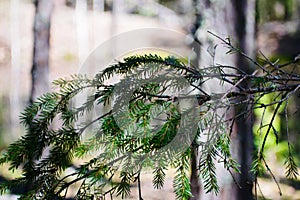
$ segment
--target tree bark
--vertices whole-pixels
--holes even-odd
[[[191,158],[191,173],[190,178],[191,188],[191,192],[193,196],[189,199],[192,200],[197,200],[201,199],[201,192],[202,188],[198,172],[198,164],[199,166],[198,159],[199,161],[198,154],[198,148],[196,148],[192,147]],[[200,51],[201,51],[198,38],[197,39],[196,33],[200,26],[201,25],[202,17],[200,10],[199,0],[193,0],[193,6],[195,9],[195,14],[196,16],[194,24],[191,30],[190,31],[192,35],[194,40],[192,44],[191,45],[192,49],[195,51],[196,55],[196,62],[193,62],[196,66],[193,67],[199,68],[199,64],[200,56]]]
[[[256,22],[255,17],[255,0],[219,0],[215,1],[207,0],[194,0],[197,4],[197,21],[195,24],[200,26],[195,32],[195,35],[202,46],[201,52],[199,54],[199,66],[209,66],[212,62],[206,50],[212,45],[221,43],[206,32],[210,31],[222,37],[230,37],[231,41],[236,43],[238,47],[251,57],[254,57],[255,53],[255,34],[256,30],[255,26]],[[230,176],[222,168],[223,166],[217,165],[218,181],[221,187],[219,196],[203,194],[200,195],[203,199],[253,199],[252,190],[253,182],[252,177],[249,171],[252,161],[253,144],[252,125],[252,114],[239,118],[236,122],[233,137],[233,141],[237,141],[232,143],[234,156],[236,157],[241,165],[241,173],[238,179],[241,189],[231,181],[230,183]],[[226,64],[234,66],[239,66],[244,71],[251,73],[253,70],[248,62],[241,56],[237,54],[231,55],[226,55],[225,52],[229,50],[223,48],[219,45],[214,59],[214,63],[222,64]],[[195,176],[191,176],[192,191],[194,196],[199,196],[199,189],[194,189],[193,183],[197,182]],[[235,108],[231,115],[237,114],[247,105],[244,105],[240,108]],[[242,82],[242,87],[248,87],[248,83]],[[193,172],[193,160],[191,166],[192,175],[196,173]],[[216,88],[209,88],[214,91],[219,89]],[[210,85],[216,85],[216,83]]]
[[[21,26],[20,19],[21,15],[20,14],[20,2],[17,0],[11,0],[10,11],[10,15],[11,21],[10,25],[11,45],[11,74],[10,81],[11,79],[10,86],[11,84],[9,98],[10,102],[11,132],[10,130],[12,138],[17,138],[20,131],[19,119],[18,117],[21,110],[20,92],[21,86],[21,82],[20,80],[22,75],[21,72],[21,34],[22,34],[20,30]]]
[[[241,165],[241,173],[239,179],[240,188],[237,189],[237,198],[239,199],[252,200],[253,198],[252,190],[253,186],[253,177],[250,172],[252,162],[253,148],[254,150],[252,129],[253,123],[253,113],[251,112],[241,117],[236,121],[237,127],[238,146],[237,147],[239,153],[238,158],[239,162]],[[255,50],[254,41],[255,35],[255,31],[247,31],[251,25],[251,30],[255,30],[255,18],[254,14],[255,8],[255,0],[233,0],[234,9],[236,10],[235,25],[235,32],[238,39],[239,44],[239,48],[248,55],[253,58]],[[253,69],[248,61],[241,55],[237,55],[237,64],[241,69],[249,74],[253,73],[254,69]],[[242,112],[246,109],[251,110],[246,103],[244,105],[240,105],[235,108],[236,116]],[[244,81],[239,85],[244,88],[249,88],[249,82]],[[251,98],[250,96],[245,98]]]
[[[31,104],[38,97],[44,93],[49,91],[49,61],[50,37],[51,17],[54,5],[52,0],[35,0],[35,7],[34,30],[34,37],[33,58],[33,62],[31,71],[32,79],[32,83],[30,99]]]
[[[192,147],[191,158],[191,172],[190,179],[191,187],[191,191],[193,195],[190,199],[191,200],[200,200],[201,198],[201,183],[198,177],[198,157],[198,149]]]

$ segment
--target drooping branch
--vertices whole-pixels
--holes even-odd
[[[27,134],[17,142],[11,145],[7,153],[1,157],[0,163],[12,162],[12,170],[24,165],[24,178],[13,182],[18,184],[25,179],[34,180],[33,191],[24,197],[33,198],[41,194],[45,198],[51,196],[66,196],[61,194],[74,184],[84,181],[80,186],[84,194],[107,195],[114,193],[125,197],[130,191],[130,183],[134,182],[134,177],[138,174],[138,185],[141,168],[151,167],[154,171],[155,178],[153,182],[157,188],[162,187],[164,182],[164,171],[170,162],[177,169],[174,181],[175,193],[178,198],[190,198],[190,189],[188,181],[189,159],[191,155],[191,146],[202,149],[203,155],[200,159],[200,175],[204,180],[206,190],[214,192],[219,192],[215,173],[214,159],[223,162],[226,170],[239,171],[238,165],[231,156],[230,149],[230,137],[233,121],[244,115],[248,115],[251,109],[263,109],[274,106],[273,117],[270,121],[259,154],[263,155],[265,140],[273,129],[274,118],[278,114],[280,106],[285,104],[293,94],[299,91],[300,85],[300,75],[284,70],[291,65],[299,65],[299,58],[288,64],[276,65],[269,63],[270,68],[246,57],[258,67],[255,73],[248,74],[233,66],[218,65],[200,69],[196,69],[171,56],[165,58],[155,55],[145,55],[126,58],[98,73],[93,79],[89,79],[85,76],[74,76],[69,80],[60,79],[54,82],[61,90],[43,96],[25,110],[22,116],[22,122],[27,128]],[[111,109],[106,113],[101,113],[93,120],[80,123],[79,118],[89,113],[95,105],[105,105],[110,103]],[[73,158],[81,158],[90,153],[96,154],[88,162],[78,167],[74,173],[63,176],[64,170],[69,166]],[[71,100],[81,92],[94,88],[93,93],[88,95],[86,102],[79,107],[74,107]],[[214,93],[206,90],[202,86],[212,80],[216,80],[216,87],[224,87],[224,93]],[[234,105],[245,104],[251,105],[242,109],[239,114],[230,118],[226,113]],[[44,149],[51,146],[50,156],[42,159],[38,164],[31,161],[39,158]],[[56,116],[62,121],[62,126],[57,130],[51,130],[51,123]],[[264,96],[272,93],[277,94],[272,103],[265,103],[260,101]],[[114,75],[123,77],[119,82],[113,85],[106,84]],[[297,172],[291,159],[287,166],[291,166],[289,174],[294,176]],[[233,46],[230,41],[222,40],[233,51],[245,55]],[[188,100],[195,100],[194,104],[185,107],[179,103]],[[82,135],[87,132],[91,132],[93,136],[87,141],[82,139]],[[238,84],[245,79],[251,83],[249,87],[244,88]],[[9,189],[13,184],[0,186],[0,192]],[[116,184],[110,181],[114,178],[121,178],[121,182]],[[261,156],[257,161],[268,166]],[[127,115],[119,115],[127,108]],[[184,150],[178,147],[188,144]],[[267,125],[260,123],[261,129]],[[84,187],[87,183],[91,187]],[[235,75],[235,70],[240,72]],[[189,130],[194,129],[194,133]],[[174,138],[176,142],[172,144]],[[117,168],[116,163],[120,164]]]

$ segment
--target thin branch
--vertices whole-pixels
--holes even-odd
[[[288,66],[292,64],[296,64],[300,63],[299,55],[292,61],[278,66],[280,68],[284,68],[282,67]]]
[[[277,186],[279,191],[280,196],[282,196],[282,192],[279,184],[276,178],[271,170],[268,165],[263,156],[261,156],[261,158],[263,161],[267,169],[271,175]]]
[[[78,133],[78,135],[81,135],[89,126],[103,118],[111,114],[112,114],[112,110],[110,110],[110,111],[93,120],[87,124],[82,128],[81,127]]]
[[[139,171],[137,178],[138,184],[139,200],[143,200],[142,196],[141,187],[140,173]]]
[[[289,133],[289,129],[288,125],[289,127],[288,120],[288,109],[287,111],[288,105],[288,101],[287,99],[285,106],[284,112],[285,116],[286,131],[288,146],[289,153],[291,150],[290,140]]]
[[[264,150],[264,146],[265,148],[266,141],[268,137],[268,135],[270,132],[274,121],[276,116],[277,116],[278,112],[279,109],[282,104],[282,102],[279,102],[276,107],[273,113],[270,123],[269,123],[267,131],[265,136],[264,137],[261,149],[261,152],[265,151]],[[284,99],[287,94],[283,96],[282,99]]]
[[[244,57],[248,59],[251,62],[260,68],[265,72],[267,72],[265,68],[256,61],[250,57],[242,51],[239,49],[235,47],[229,42],[225,40],[219,36],[215,34],[210,31],[207,32],[220,40],[220,41],[225,42],[223,43],[227,45],[239,53]]]

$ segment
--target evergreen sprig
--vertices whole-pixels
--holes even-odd
[[[176,175],[175,175],[173,183],[174,191],[176,195],[176,199],[180,199],[187,200],[192,196],[189,179],[189,174],[190,166],[189,162],[190,158],[190,150],[189,148],[186,152],[182,153],[181,157],[180,155],[180,160],[176,161],[174,165],[176,168]]]
[[[273,119],[282,103],[300,87],[294,85],[297,80],[297,76],[289,74],[293,79],[293,85],[281,84],[280,80],[286,81],[286,77],[281,77],[277,74],[275,83],[269,72],[265,78],[244,74],[240,75],[226,74],[226,70],[237,69],[231,66],[212,66],[199,70],[186,65],[177,58],[170,56],[165,58],[152,54],[132,56],[112,65],[90,78],[84,75],[75,75],[68,79],[59,79],[53,82],[58,91],[45,94],[25,109],[20,118],[26,129],[26,134],[9,146],[6,152],[0,157],[0,164],[10,163],[10,170],[22,169],[22,176],[0,185],[0,194],[16,186],[30,185],[29,191],[22,195],[19,199],[61,199],[65,198],[70,187],[76,184],[81,183],[74,197],[78,199],[104,198],[108,195],[116,195],[125,198],[130,195],[131,185],[137,182],[140,198],[142,197],[140,179],[142,169],[152,168],[153,178],[152,182],[155,189],[163,188],[166,176],[165,172],[170,167],[176,167],[176,172],[173,182],[176,199],[188,199],[192,196],[189,178],[191,153],[191,148],[199,148],[198,172],[203,182],[205,191],[217,194],[219,190],[216,171],[216,162],[221,162],[226,170],[238,172],[240,167],[231,155],[230,140],[231,129],[228,124],[238,118],[228,119],[226,113],[231,107],[239,103],[239,97],[256,94],[257,100],[252,102],[252,108],[260,108],[277,104]],[[202,84],[211,79],[219,79],[222,85],[226,83],[235,86],[243,76],[251,80],[256,88],[244,88],[238,87],[238,91],[230,90],[223,94],[209,94],[202,89]],[[286,162],[288,177],[298,177],[297,164],[290,153]],[[278,91],[280,99],[269,105],[263,105],[259,100],[262,95]],[[268,168],[263,157],[259,157],[253,163],[252,170],[256,176],[261,175],[264,166]],[[94,119],[86,120],[92,117],[86,117],[100,105],[108,108],[106,113],[98,113]],[[77,107],[73,102],[76,97],[84,92],[88,94],[85,102]],[[113,85],[108,84],[113,77],[120,77],[119,82]],[[185,107],[183,101],[197,102],[195,106]],[[73,164],[74,159],[82,159],[86,161],[77,165]],[[271,119],[265,139],[274,126]],[[175,138],[177,143],[170,147],[169,146]],[[122,115],[125,109],[128,115]],[[267,89],[260,88],[263,84]],[[81,122],[84,116],[86,121]],[[67,173],[68,169],[74,172]],[[120,94],[116,92],[119,88]],[[261,151],[257,154],[263,155]]]

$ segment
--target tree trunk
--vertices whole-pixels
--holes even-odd
[[[191,172],[190,179],[191,187],[191,191],[193,195],[190,199],[191,200],[199,200],[201,197],[201,183],[198,177],[198,169],[197,171],[198,165],[198,149],[196,148],[192,148],[191,157]]]
[[[93,10],[96,11],[104,12],[105,3],[104,0],[93,0]]]
[[[231,41],[236,42],[239,48],[249,55],[250,57],[254,57],[255,47],[255,0],[219,0],[215,1],[207,0],[194,0],[197,4],[197,21],[195,24],[201,26],[195,31],[195,35],[202,46],[201,52],[199,54],[199,66],[208,66],[214,63],[231,65],[241,67],[241,69],[251,74],[253,70],[248,62],[241,56],[237,54],[229,55],[224,53],[229,50],[220,45],[218,46],[214,60],[212,60],[206,51],[208,48],[215,44],[220,44],[220,42],[206,32],[210,31],[218,35],[223,38],[230,37]],[[206,194],[199,195],[199,190],[197,189],[192,190],[193,195],[199,197],[200,196],[204,199],[253,199],[252,190],[252,183],[253,181],[249,171],[252,161],[253,144],[252,127],[252,114],[238,119],[237,121],[233,135],[233,141],[237,141],[232,143],[233,153],[241,165],[241,173],[238,179],[241,189],[238,186],[230,187],[234,184],[229,174],[224,171],[223,166],[217,164],[217,171],[218,181],[220,185],[220,194],[217,196]],[[242,108],[235,108],[232,115],[239,113]],[[195,183],[197,176],[191,176],[191,184]],[[211,91],[219,91],[221,88],[210,88]],[[248,83],[245,82],[241,83],[243,87],[248,87]],[[193,171],[193,162],[191,164],[192,174],[196,174]],[[211,85],[215,85],[218,83],[210,84]],[[192,184],[192,189],[195,187]]]
[[[251,112],[246,116],[242,116],[236,121],[237,127],[238,146],[237,147],[239,153],[238,158],[239,162],[241,166],[241,173],[239,179],[240,188],[237,189],[237,195],[236,193],[238,199],[251,200],[253,199],[252,189],[253,187],[253,176],[249,173],[252,161],[253,149],[254,149],[253,142],[253,135],[252,131],[253,121],[253,113]],[[255,18],[254,14],[255,6],[255,0],[233,0],[234,9],[236,10],[235,25],[235,31],[239,44],[239,48],[252,58],[254,57],[254,52],[255,47],[253,46],[254,42],[255,34]],[[237,65],[242,70],[249,74],[253,73],[254,69],[252,68],[250,63],[242,56],[238,54],[237,59]],[[246,109],[250,109],[246,102],[244,105],[240,105],[235,108],[236,116],[242,112]],[[239,85],[244,88],[248,88],[250,82],[244,81]],[[251,24],[251,30],[246,30],[248,29]],[[245,97],[245,100],[251,97]]]
[[[87,11],[87,7],[88,5],[86,0],[76,0],[76,6],[75,4],[76,14],[76,21],[77,35],[78,49],[79,65],[82,66],[89,54],[89,32],[88,28]]]
[[[201,188],[202,190],[200,179],[199,181],[198,166],[198,148],[196,148],[192,147],[191,158],[191,173],[190,177],[191,189],[191,193],[194,195],[189,199],[192,200],[199,200],[201,197]],[[196,54],[196,62],[192,62],[197,66],[194,67],[199,68],[200,52],[201,49],[198,47],[200,47],[198,39],[196,35],[197,30],[199,29],[202,18],[202,16],[200,10],[199,1],[201,0],[193,0],[193,5],[195,9],[195,13],[196,17],[195,20],[194,25],[191,30],[190,30],[194,40],[192,44],[191,45]]]
[[[30,102],[33,102],[36,98],[45,93],[49,91],[49,50],[50,46],[49,42],[50,36],[50,32],[51,18],[53,7],[53,0],[36,0],[35,5],[36,11],[35,9],[34,28],[34,36],[33,63],[31,72],[32,76],[32,85],[30,98]]]
[[[10,81],[11,79],[10,86],[11,84],[9,97],[10,103],[10,107],[11,135],[9,135],[13,137],[8,139],[13,139],[17,138],[20,131],[19,120],[18,116],[21,111],[20,96],[21,82],[20,80],[22,75],[21,74],[21,39],[20,24],[21,26],[20,19],[21,15],[20,14],[20,5],[19,7],[20,2],[17,0],[11,0],[10,11],[11,25],[10,23],[11,46],[11,74]]]

